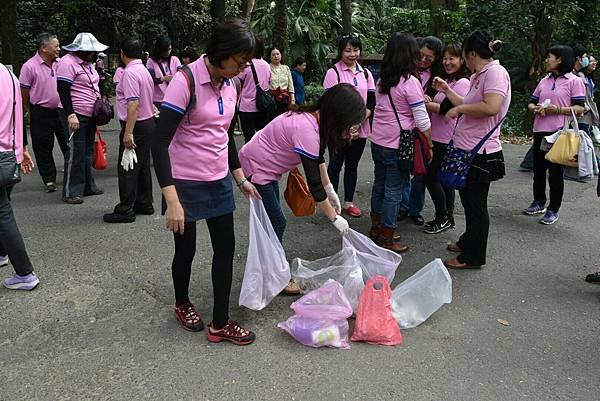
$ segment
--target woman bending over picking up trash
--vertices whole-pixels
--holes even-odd
[[[339,84],[326,91],[314,105],[294,106],[292,110],[277,117],[251,139],[239,152],[240,162],[248,180],[252,182],[260,194],[266,211],[280,242],[282,242],[287,220],[282,212],[279,190],[279,180],[283,174],[295,169],[299,164],[303,165],[310,193],[326,216],[342,234],[349,228],[347,221],[340,215],[341,209],[340,201],[330,181],[324,157],[325,148],[334,153],[343,147],[345,142],[356,138],[365,113],[365,103],[360,95],[350,84]],[[283,292],[287,294],[296,294],[300,291],[295,283],[291,282]]]

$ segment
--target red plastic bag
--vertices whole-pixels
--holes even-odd
[[[413,175],[418,175],[423,176],[427,174],[427,166],[431,160],[429,144],[425,135],[419,132],[415,139],[414,146],[413,169]]]
[[[375,276],[367,282],[360,296],[355,327],[351,340],[354,341],[363,341],[374,344],[389,345],[397,345],[402,344],[402,335],[398,324],[392,315],[391,300],[392,292],[388,280],[383,276]]]
[[[98,139],[95,143],[94,155],[93,164],[93,168],[97,170],[103,170],[108,167],[106,143],[102,138],[98,129],[96,132]]]

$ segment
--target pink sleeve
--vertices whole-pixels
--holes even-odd
[[[156,64],[152,58],[147,59],[146,68],[154,74],[154,77],[158,77],[157,72],[160,73],[160,69],[159,68],[158,69]]]
[[[327,70],[324,80],[323,85],[323,89],[328,89],[338,84],[338,78],[336,73],[334,69],[332,68],[331,68]]]
[[[125,72],[122,77],[122,84],[124,96],[127,102],[132,101],[139,100],[140,94],[140,84],[137,75]]]
[[[166,92],[162,102],[162,107],[165,107],[183,115],[188,105],[190,98],[190,94],[188,84],[184,73],[176,73],[166,90]]]
[[[174,71],[176,71],[181,67],[181,63],[178,57],[174,56],[172,57],[173,63],[174,68],[171,69],[171,73],[174,74]]]
[[[508,74],[506,74],[504,68],[497,66],[497,67],[489,69],[486,75],[484,82],[484,95],[489,93],[502,95],[502,97],[507,97],[510,85],[509,82]]]
[[[65,62],[60,62],[57,67],[57,80],[62,80],[71,83],[75,80],[76,76],[77,75],[73,64]]]
[[[22,66],[19,77],[20,86],[23,88],[30,89],[33,84],[34,79],[31,68],[28,62]]]
[[[545,77],[538,82],[538,83],[532,95],[532,98],[537,100],[538,102],[539,100],[540,93],[541,91],[541,87],[545,79]]]
[[[372,73],[367,69],[366,70],[368,74],[367,85],[367,90],[370,91],[375,91],[376,89],[375,84]]]
[[[457,94],[463,97],[469,92],[470,86],[470,81],[466,78],[461,78],[456,84],[453,89]]]
[[[404,95],[410,107],[416,107],[424,104],[424,95],[422,87],[419,81],[415,77],[411,76],[407,82],[403,85],[403,89]]]
[[[578,79],[573,79],[572,82],[573,82],[571,88],[571,98],[585,98],[586,94],[586,90],[584,82],[578,76]]]
[[[308,122],[300,127],[294,124],[287,129],[296,129],[292,134],[294,147],[294,151],[299,154],[314,160],[318,160],[320,147],[319,137],[318,133]],[[305,120],[305,115],[298,114],[291,117]]]

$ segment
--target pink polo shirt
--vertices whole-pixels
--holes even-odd
[[[228,173],[228,129],[235,112],[237,96],[235,85],[229,80],[225,79],[219,92],[212,84],[210,76],[204,60],[206,56],[202,55],[198,60],[188,65],[194,75],[196,103],[195,107],[185,114],[185,110],[190,100],[190,94],[187,78],[181,70],[177,72],[168,87],[163,100],[162,106],[184,115],[175,133],[169,148],[169,152],[171,163],[172,177],[178,179],[200,181],[214,181],[224,178]]]
[[[54,60],[51,65],[46,64],[38,52],[22,66],[19,78],[21,88],[29,89],[29,103],[35,105],[50,109],[55,109],[61,106],[57,89],[56,76],[56,68],[59,60]]]
[[[341,60],[334,65],[339,74],[339,81],[338,76],[333,68],[328,69],[325,76],[323,84],[324,89],[326,90],[340,83],[347,83],[353,85],[366,103],[368,92],[375,92],[375,85],[372,74],[367,70],[368,79],[365,76],[364,69],[357,62],[356,67],[354,72],[344,63]],[[371,134],[371,128],[368,120],[365,120],[358,131],[358,136],[361,138],[368,138]]]
[[[501,95],[504,99],[501,110],[498,114],[492,116],[480,118],[470,116],[465,114],[460,117],[454,133],[453,142],[455,147],[464,150],[472,150],[479,142],[506,114],[509,108],[511,99],[511,84],[509,75],[505,68],[500,65],[499,61],[495,60],[486,65],[480,72],[471,76],[470,81],[470,90],[464,98],[463,104],[475,104],[483,101],[485,94],[491,93]],[[493,153],[501,150],[502,148],[500,140],[501,124],[500,124],[478,153]]]
[[[301,164],[300,154],[315,160],[319,159],[320,140],[318,123],[315,117],[309,113],[302,113],[288,112],[277,117],[263,129],[255,134],[251,140],[240,149],[239,157],[245,176],[252,176],[252,183],[263,185],[279,180],[283,174],[290,171]]]
[[[400,128],[387,94],[383,94],[378,89],[376,92],[376,102],[371,140],[378,145],[395,149],[399,147],[400,139]],[[403,129],[406,130],[412,130],[416,127],[413,113],[411,108],[420,106],[424,104],[424,94],[420,81],[415,77],[411,75],[408,79],[401,77],[399,83],[390,89],[390,92]]]
[[[254,80],[251,67],[247,67],[239,76],[239,77],[243,84],[241,95],[239,110],[241,112],[258,112],[256,104],[256,84]],[[254,64],[259,84],[263,90],[269,90],[269,82],[271,78],[271,71],[269,63],[261,59],[253,59],[252,62]]]
[[[430,68],[420,72],[420,77],[421,85],[424,91],[427,89],[427,84],[431,77],[431,70]]]
[[[124,72],[124,68],[122,67],[118,67],[115,71],[113,78],[113,83],[115,86],[116,87],[118,85],[122,78]]]
[[[448,119],[443,115],[438,113],[430,113],[431,127],[431,136],[433,141],[448,144],[452,138],[456,124],[456,118]],[[454,90],[459,95],[464,97],[468,93],[470,85],[470,80],[466,78],[462,78],[457,81],[452,81],[448,83],[450,88]],[[440,104],[446,99],[446,95],[442,92],[438,92],[434,97],[433,102]]]
[[[175,75],[181,65],[181,63],[178,58],[174,56],[170,56],[169,61],[161,60],[160,63],[165,73],[163,74],[159,65],[152,57],[147,60],[146,67],[152,74],[155,78],[160,78],[166,75]],[[162,82],[159,84],[154,85],[153,102],[159,103],[162,102],[166,92],[167,87],[169,86],[169,82]]]
[[[0,97],[0,151],[12,151],[13,147],[13,138],[15,142],[15,151],[18,163],[23,162],[23,110],[22,99],[19,87],[19,81],[16,76],[9,72],[5,66],[0,63],[0,93],[3,93]],[[16,125],[13,126],[13,102],[16,101],[14,119]],[[15,96],[13,99],[13,90],[14,89]],[[15,132],[13,137],[13,127]]]
[[[117,117],[120,121],[125,122],[127,113],[127,102],[124,93],[122,83],[122,79],[124,72],[124,68],[120,67],[115,71],[113,78],[113,82],[115,86],[116,108]]]
[[[584,101],[586,92],[584,83],[580,78],[573,73],[569,73],[556,77],[550,74],[541,79],[531,97],[532,102],[536,104],[542,103],[549,98],[552,104],[561,107],[568,107],[579,101]],[[554,114],[543,116],[536,114],[534,119],[533,132],[554,132],[563,127],[565,116]]]
[[[153,117],[153,95],[154,87],[151,75],[140,59],[130,61],[125,68],[119,87],[122,91],[122,95],[125,101],[125,107],[124,114],[119,114],[120,121],[126,121],[127,117],[127,103],[131,101],[139,101],[137,118],[137,122],[149,119]]]
[[[99,96],[99,78],[98,74],[91,63],[83,61],[73,53],[69,53],[61,58],[58,64],[56,73],[58,81],[65,81],[71,83],[71,95],[74,112],[90,118],[93,114],[94,105],[96,100]]]

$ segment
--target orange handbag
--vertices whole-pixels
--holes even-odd
[[[309,191],[308,185],[303,176],[297,168],[296,168],[289,172],[286,189],[284,193],[284,198],[295,216],[310,216],[315,214],[316,210],[316,203]]]

